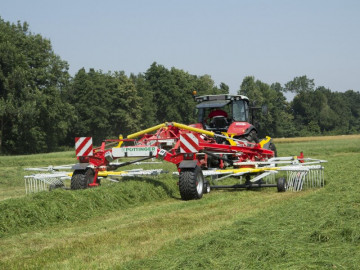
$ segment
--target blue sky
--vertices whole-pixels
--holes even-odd
[[[216,84],[223,82],[230,86],[230,90],[233,94],[238,90],[243,78],[250,75],[266,83],[279,82],[283,84],[298,76],[306,75],[315,80],[316,86],[325,86],[333,91],[360,90],[360,1],[354,0],[292,0],[257,1],[253,0],[148,0],[88,1],[64,0],[60,1],[40,0],[0,0],[0,16],[6,21],[15,22],[19,20],[29,22],[32,33],[38,33],[51,40],[54,51],[69,63],[72,76],[82,67],[105,71],[123,71],[127,74],[145,72],[154,61],[168,68],[174,67],[198,75],[210,74]]]

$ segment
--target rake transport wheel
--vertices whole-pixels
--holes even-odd
[[[286,182],[285,178],[281,177],[283,178],[279,178],[277,181],[277,188],[278,192],[285,192],[286,190],[287,185]]]
[[[198,166],[194,167],[196,168],[191,169],[187,168],[185,169],[181,169],[179,177],[179,189],[182,201],[183,200],[188,200],[199,199],[202,197],[204,190],[204,177],[201,168]]]
[[[72,176],[71,181],[71,188],[72,190],[83,189],[87,188],[89,184],[93,182],[94,176],[94,172],[93,170],[88,168],[89,169],[83,170],[75,170]]]

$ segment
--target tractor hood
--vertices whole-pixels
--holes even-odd
[[[230,103],[230,100],[211,100],[209,101],[205,101],[200,103],[196,105],[196,108],[220,108],[225,106],[226,105]]]

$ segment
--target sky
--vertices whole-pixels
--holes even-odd
[[[273,0],[269,1],[243,0],[106,0],[99,1],[85,0],[0,0],[0,16],[3,20],[12,22],[25,21],[30,25],[30,31],[50,39],[54,52],[69,64],[70,75],[75,75],[80,68],[108,71],[123,71],[127,74],[144,73],[154,61],[168,68],[174,67],[199,76],[209,74],[218,86],[222,81],[230,87],[230,93],[237,93],[245,76],[252,76],[265,83],[279,82],[283,85],[296,77],[305,75],[314,81],[316,86],[324,86],[334,91],[343,92],[350,89],[360,92],[360,0]]]

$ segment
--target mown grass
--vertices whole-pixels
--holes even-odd
[[[358,269],[360,262],[359,252],[360,244],[360,187],[358,181],[360,170],[360,140],[351,140],[347,142],[334,141],[329,145],[320,145],[313,143],[279,146],[279,153],[289,153],[295,149],[302,149],[308,153],[320,153],[324,151],[318,158],[328,159],[329,163],[326,166],[326,172],[327,186],[322,189],[308,192],[302,196],[292,198],[281,202],[271,207],[265,207],[257,213],[248,217],[238,217],[232,225],[223,227],[220,231],[216,231],[190,240],[179,240],[161,249],[156,255],[146,259],[128,262],[121,267],[125,269],[135,269],[140,266],[144,269],[199,269],[204,268],[213,269]],[[331,154],[328,149],[333,149]]]
[[[0,269],[205,269],[356,269],[360,262],[358,251],[360,247],[360,204],[358,176],[360,171],[360,139],[355,139],[318,142],[282,143],[277,145],[279,155],[297,155],[301,150],[308,156],[330,160],[325,171],[327,185],[321,189],[295,193],[278,193],[273,189],[264,189],[260,191],[213,191],[201,200],[185,202],[181,201],[177,192],[176,181],[169,175],[163,175],[155,179],[129,180],[119,184],[107,185],[95,189],[79,191],[60,191],[4,200],[0,205],[5,206],[0,213],[0,226],[5,229],[0,240]],[[7,219],[14,220],[12,225],[2,226],[10,223]],[[37,166],[45,166],[40,161]],[[21,224],[22,219],[27,225]]]
[[[179,240],[163,248],[154,256],[142,260],[132,261],[122,266],[123,269],[137,269],[140,265],[142,269],[199,269],[203,268],[212,269],[358,269],[360,262],[359,252],[360,248],[360,189],[358,181],[359,173],[360,152],[349,155],[345,152],[343,157],[328,157],[330,165],[326,169],[326,173],[328,185],[322,189],[309,192],[304,196],[295,197],[270,207],[266,207],[250,217],[238,217],[234,223],[219,230],[190,240]]]
[[[173,197],[177,192],[175,185],[168,183],[174,181],[171,179],[158,179],[146,178],[139,181],[129,181],[125,180],[121,183],[117,184],[110,184],[102,188],[82,190],[75,192],[71,192],[63,190],[57,190],[47,193],[43,192],[22,198],[9,199],[0,203],[0,237],[5,235],[29,231],[51,225],[68,222],[83,220],[112,211],[129,208],[145,202],[158,200],[166,198]]]

